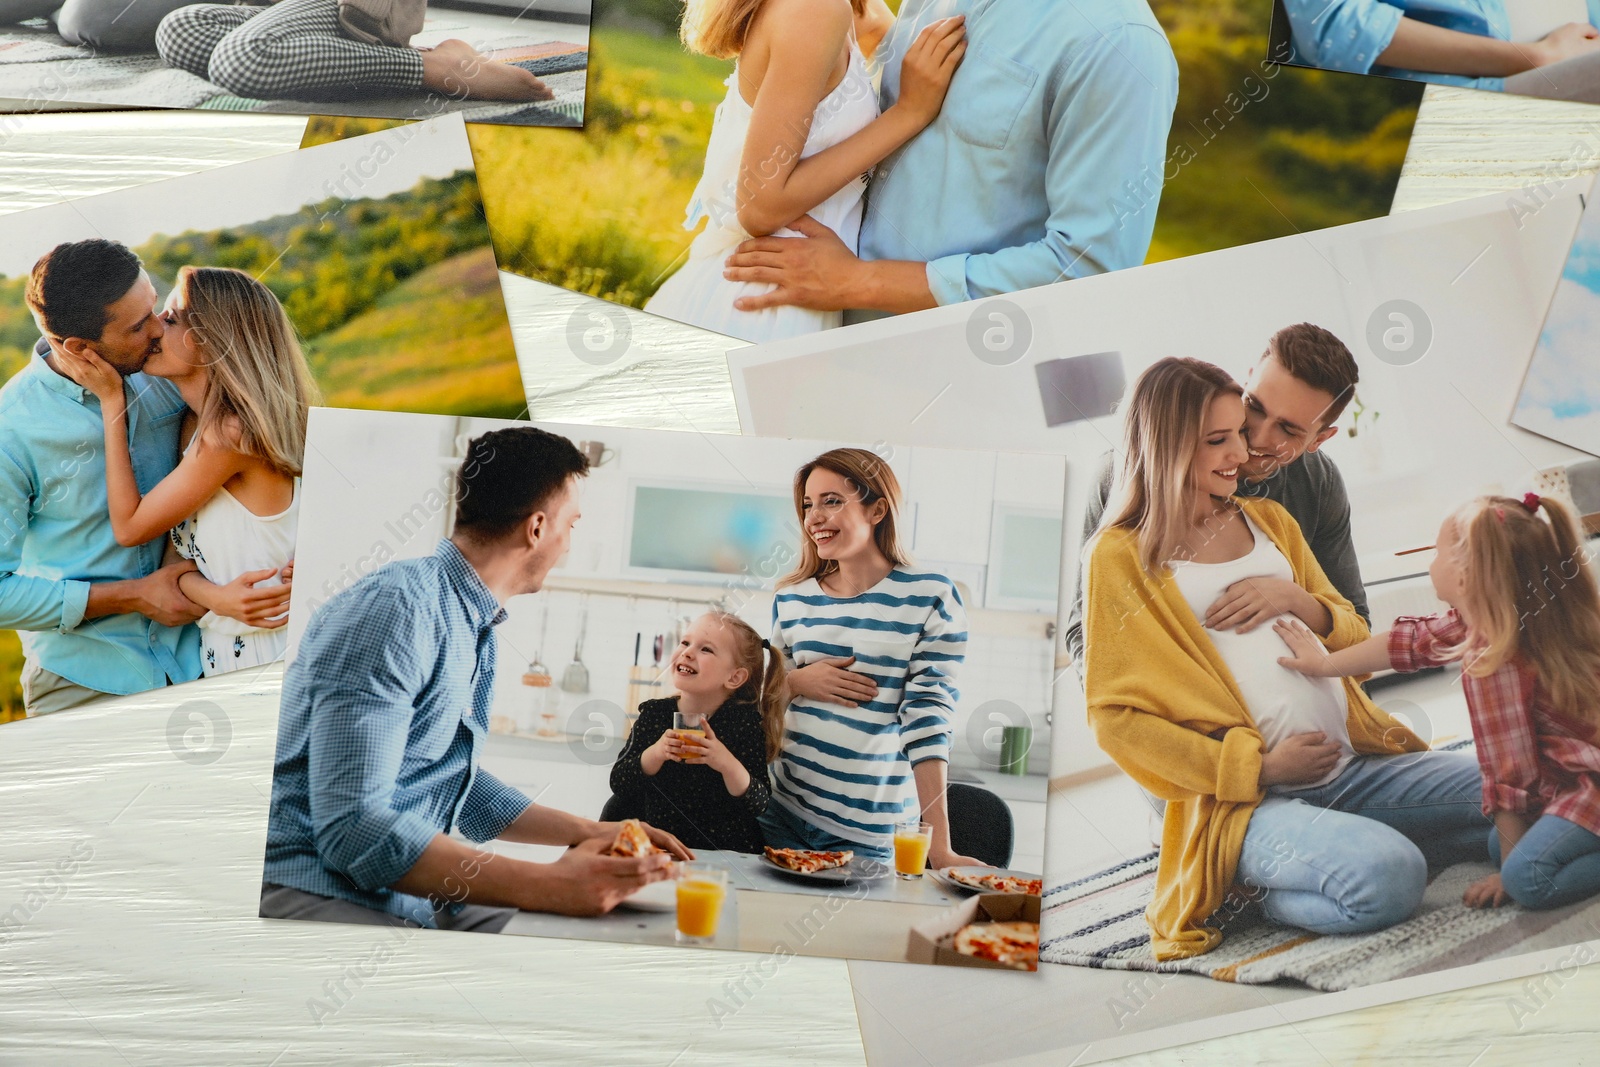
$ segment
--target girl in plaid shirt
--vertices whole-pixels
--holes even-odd
[[[1315,677],[1361,674],[1388,667],[1404,672],[1461,660],[1463,683],[1483,779],[1483,808],[1495,820],[1488,847],[1501,870],[1471,885],[1463,896],[1469,907],[1499,906],[1509,899],[1529,908],[1552,908],[1600,894],[1600,667],[1600,593],[1571,513],[1556,501],[1530,493],[1520,500],[1500,496],[1480,497],[1443,520],[1430,573],[1436,593],[1451,609],[1440,615],[1398,618],[1389,632],[1329,655],[1307,628],[1284,617],[1274,626],[1293,652],[1279,663]]]

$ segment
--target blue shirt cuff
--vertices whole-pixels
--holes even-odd
[[[963,302],[970,299],[967,286],[966,264],[969,257],[965,252],[930,261],[926,265],[926,275],[930,291],[938,305],[943,306]]]
[[[1346,65],[1328,64],[1336,69],[1347,69],[1355,73],[1368,74],[1377,62],[1377,58],[1392,42],[1404,13],[1400,8],[1386,3],[1373,4],[1370,20],[1359,26],[1358,38],[1348,46],[1354,53]]]
[[[318,851],[327,867],[343,874],[363,890],[374,891],[390,887],[415,866],[428,846],[439,833],[438,829],[419,813],[386,811],[387,818],[362,818],[360,827],[349,832],[371,843],[370,847],[351,857],[333,854],[343,850],[325,848],[322,840],[318,840]]]
[[[531,805],[532,801],[524,793],[502,782],[491,774],[480,770],[474,777],[474,781],[463,803],[457,823],[460,832],[475,842],[483,842],[495,839]]]
[[[64,633],[76,628],[84,621],[90,589],[90,582],[75,580],[66,580],[62,582],[63,594],[63,603],[58,631]]]

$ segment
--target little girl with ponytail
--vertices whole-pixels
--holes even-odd
[[[1569,510],[1556,501],[1531,492],[1520,499],[1488,495],[1471,501],[1443,520],[1430,573],[1436,594],[1451,610],[1431,616],[1398,618],[1389,632],[1328,655],[1310,631],[1281,619],[1275,625],[1293,653],[1279,662],[1308,674],[1329,676],[1359,674],[1392,666],[1401,672],[1458,661],[1483,781],[1483,811],[1495,821],[1487,845],[1500,870],[1472,884],[1463,895],[1468,907],[1499,906],[1509,901],[1534,909],[1560,906],[1600,894],[1600,595],[1590,560]]]
[[[668,666],[676,696],[644,702],[630,736],[611,771],[611,788],[625,806],[624,817],[636,817],[677,836],[689,849],[718,849],[760,854],[764,843],[757,817],[765,810],[770,794],[766,764],[776,757],[782,740],[786,702],[783,657],[747,623],[730,613],[714,611],[701,616],[686,630]],[[697,723],[682,730],[674,728],[675,712]]]

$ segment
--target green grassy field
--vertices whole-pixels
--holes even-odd
[[[525,410],[522,386],[492,250],[485,246],[429,267],[384,295],[372,308],[308,345],[308,360],[330,406],[515,418]]]

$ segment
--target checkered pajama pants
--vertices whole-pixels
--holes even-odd
[[[234,95],[248,98],[329,101],[391,95],[421,90],[423,64],[419,53],[413,48],[369,44],[351,39],[338,27],[338,0],[284,0],[269,7],[202,3],[177,9],[160,21],[156,34],[156,49],[165,63],[207,79]]]

